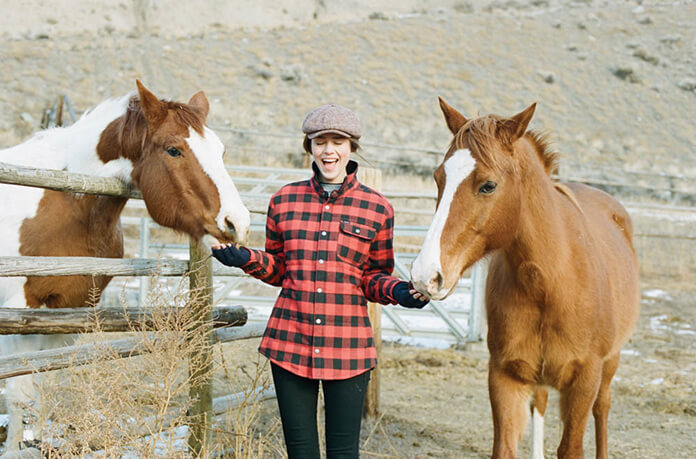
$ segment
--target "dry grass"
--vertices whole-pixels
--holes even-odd
[[[191,306],[192,291],[186,287],[188,279],[184,277],[177,287],[167,290],[155,281],[146,304],[153,317],[153,326],[140,332],[135,323],[131,334],[145,351],[143,355],[119,360],[107,343],[114,336],[98,331],[81,336],[82,343],[101,343],[94,348],[93,364],[73,367],[44,376],[40,387],[42,402],[37,418],[44,428],[44,454],[48,457],[164,457],[168,458],[191,457],[187,450],[188,425],[192,420],[188,413],[194,403],[189,392],[190,388],[214,377],[217,392],[228,390],[237,394],[235,406],[216,417],[208,431],[211,440],[201,453],[201,457],[257,457],[278,456],[282,454],[282,439],[279,435],[279,421],[273,420],[260,433],[257,429],[264,404],[257,400],[256,392],[269,387],[263,362],[257,361],[251,368],[240,370],[223,358],[215,359],[208,372],[189,372],[189,356],[209,350],[209,341],[195,330],[200,318]],[[179,313],[170,314],[175,307]]]

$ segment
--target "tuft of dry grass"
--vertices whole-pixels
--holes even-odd
[[[190,371],[189,356],[209,350],[210,340],[194,330],[200,321],[190,304],[197,293],[187,288],[188,278],[183,278],[176,287],[168,290],[164,283],[154,282],[145,306],[152,316],[152,326],[141,329],[141,324],[132,324],[131,334],[144,354],[120,360],[108,340],[114,336],[98,330],[80,337],[81,344],[94,344],[93,364],[72,367],[45,375],[39,387],[42,401],[40,410],[35,414],[44,431],[42,448],[45,457],[157,457],[175,458],[192,457],[187,448],[188,425],[193,421],[188,413],[193,404],[189,389],[210,377],[214,377],[217,391],[232,390],[236,395],[227,397],[233,403],[222,404],[208,431],[211,440],[201,453],[200,457],[237,457],[241,458],[282,456],[282,439],[277,418],[259,431],[259,419],[265,407],[258,394],[269,387],[264,364],[259,360],[249,369],[240,370],[223,359],[216,359],[209,372]]]

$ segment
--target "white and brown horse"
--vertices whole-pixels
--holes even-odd
[[[527,130],[535,105],[508,119],[492,115],[469,120],[440,99],[446,122],[454,137],[444,159],[434,173],[438,189],[438,207],[419,255],[413,264],[411,275],[416,288],[436,300],[447,297],[464,271],[483,257],[491,255],[486,291],[489,361],[489,391],[494,427],[493,458],[516,458],[517,446],[527,419],[527,404],[532,394],[533,428],[542,428],[548,386],[559,390],[563,435],[557,451],[559,458],[583,457],[583,437],[590,410],[595,417],[596,457],[607,458],[607,421],[610,404],[610,383],[618,366],[621,346],[628,340],[639,314],[638,262],[632,244],[632,225],[626,210],[610,196],[586,185],[557,183],[549,177],[556,166],[556,154],[549,152],[543,137]],[[533,457],[543,457],[543,430],[533,435]]]
[[[137,93],[103,102],[71,126],[43,131],[22,144],[0,151],[0,161],[19,165],[55,169],[121,179],[132,183],[141,190],[149,213],[157,223],[199,239],[205,235],[227,242],[246,238],[251,218],[223,164],[224,147],[218,136],[205,124],[210,104],[202,91],[193,95],[187,104],[160,100],[137,80]],[[119,258],[124,256],[123,241],[119,217],[128,199],[122,198],[68,193],[11,185],[0,185],[4,203],[0,217],[0,256],[81,256]],[[52,277],[0,278],[0,307],[55,308],[89,306],[90,292],[96,287],[99,296],[111,277],[66,276]],[[39,432],[23,429],[22,420],[26,406],[38,404],[38,394],[29,375],[8,380],[5,394],[10,418],[7,447],[14,450],[20,441],[33,439]],[[3,336],[1,343],[2,355],[44,349],[71,340],[65,336]]]

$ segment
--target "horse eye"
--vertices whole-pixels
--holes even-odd
[[[496,183],[491,181],[486,181],[479,189],[479,193],[482,194],[491,194],[495,190],[497,185]]]
[[[177,148],[173,147],[169,147],[166,151],[170,156],[175,157],[181,156],[182,153]]]

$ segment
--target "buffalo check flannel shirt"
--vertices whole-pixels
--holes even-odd
[[[393,250],[393,208],[381,194],[359,183],[356,177],[357,163],[350,161],[347,167],[348,174],[339,190],[328,193],[320,185],[316,169],[312,179],[289,184],[280,189],[270,200],[267,217],[265,251],[250,249],[250,261],[241,268],[247,273],[269,284],[282,287],[258,350],[274,363],[299,376],[314,379],[348,379],[376,366],[376,352],[366,301],[394,305],[393,288],[401,281],[391,275],[394,267]]]

